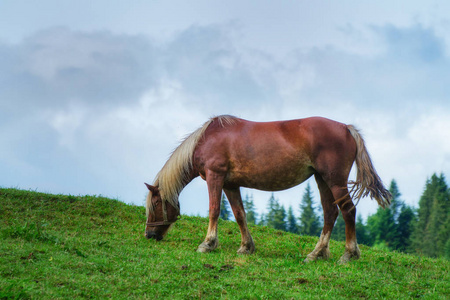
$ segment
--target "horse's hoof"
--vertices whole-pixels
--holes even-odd
[[[307,257],[307,258],[302,262],[306,264],[315,261]]]
[[[343,265],[349,263],[351,261],[353,261],[359,259],[359,257],[355,256],[351,256],[351,257],[344,255],[340,258],[339,263],[341,265]]]
[[[306,260],[305,258],[304,263],[307,263],[318,260],[328,260],[331,255],[329,249],[327,248],[325,248],[320,251],[318,251],[314,250],[312,253],[308,254]]]
[[[354,252],[345,251],[344,255],[340,258],[339,263],[339,264],[344,265],[342,264],[346,264],[349,262],[353,260],[356,260],[360,258],[360,250],[357,248]]]
[[[339,263],[341,265],[347,264],[349,261],[350,263],[351,257],[348,255],[345,254],[340,258]]]
[[[307,264],[305,263],[315,262],[313,261],[317,260],[317,256],[309,254],[308,256],[307,254],[307,256],[303,262],[303,263]]]
[[[254,246],[252,247],[246,247],[242,246],[238,249],[237,253],[240,254],[244,254],[249,255],[254,253],[255,252],[255,248]]]
[[[208,253],[216,249],[218,244],[217,242],[212,243],[212,245],[208,245],[210,244],[204,242],[198,247],[197,252],[204,253]]]
[[[214,250],[210,247],[202,245],[200,245],[197,250],[197,252],[204,253],[208,253]]]

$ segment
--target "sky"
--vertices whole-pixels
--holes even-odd
[[[1,0],[0,6],[0,186],[74,195],[101,195],[142,206],[147,192],[144,182],[151,182],[182,138],[196,129],[213,115],[230,114],[256,122],[321,116],[357,126],[362,132],[376,169],[387,186],[395,178],[404,202],[416,207],[427,180],[434,172],[450,176],[450,49],[450,1],[378,1],[371,3],[360,1],[153,1],[17,1]],[[208,208],[207,188],[204,181],[196,178],[180,195],[181,213],[206,216]],[[286,208],[291,205],[297,213],[307,182],[298,187],[274,194]],[[252,195],[259,214],[265,210],[270,193],[244,189],[242,195]],[[356,209],[364,218],[376,211],[376,202],[365,198]],[[317,204],[319,199],[314,179],[308,181],[314,191]]]

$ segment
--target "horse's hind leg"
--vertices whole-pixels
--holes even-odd
[[[308,262],[313,261],[317,259],[328,259],[330,255],[329,246],[329,242],[332,230],[334,226],[335,221],[338,215],[338,208],[334,201],[333,193],[325,182],[320,175],[316,173],[315,178],[319,189],[324,216],[324,226],[319,240],[314,250],[308,255],[304,262]]]
[[[224,178],[224,176],[215,172],[211,171],[206,171],[206,179],[208,188],[209,198],[209,222],[208,231],[205,239],[203,243],[199,245],[197,251],[207,253],[205,252],[210,252],[217,248],[218,244],[217,231],[218,220],[220,213],[220,203]]]
[[[356,209],[349,195],[347,188],[344,189],[336,187],[333,189],[333,193],[337,201],[346,225],[345,227],[346,239],[345,250],[344,254],[340,259],[340,263],[346,263],[352,260],[358,259],[361,255],[360,250],[357,244],[355,219],[356,215]]]
[[[242,200],[239,188],[234,189],[223,189],[229,201],[233,211],[235,217],[238,224],[240,228],[242,240],[241,241],[241,246],[237,252],[243,254],[252,254],[255,250],[255,246],[252,238],[248,229],[246,218],[246,214],[244,209]]]

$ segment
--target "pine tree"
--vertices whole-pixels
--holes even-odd
[[[411,233],[411,229],[408,225],[411,223],[405,224],[412,216],[408,215],[409,213],[404,202],[400,199],[401,195],[397,184],[394,178],[391,182],[389,190],[392,196],[391,204],[388,209],[390,216],[390,222],[393,222],[388,227],[391,232],[387,236],[386,243],[391,250],[396,250],[405,249],[407,243],[405,237],[408,239]],[[399,223],[400,216],[403,211],[402,220],[402,232],[400,232]]]
[[[445,245],[444,252],[444,257],[450,260],[450,239],[448,239]]]
[[[257,215],[255,211],[255,208],[253,200],[253,196],[249,197],[248,194],[247,194],[243,201],[244,208],[246,212],[246,217],[247,223],[252,224],[256,224]]]
[[[266,216],[263,212],[260,217],[260,219],[258,223],[257,224],[257,225],[262,226],[267,226],[267,221]]]
[[[269,227],[273,227],[273,225],[275,217],[276,210],[278,209],[278,203],[274,196],[274,193],[272,193],[271,196],[268,201],[267,208],[267,213],[265,216],[265,225]]]
[[[362,244],[370,246],[374,245],[373,244],[373,243],[372,239],[371,239],[365,224],[364,223],[361,215],[358,215],[356,223],[356,232],[357,240],[358,244]]]
[[[379,243],[381,234],[379,233],[380,223],[379,212],[380,208],[378,208],[376,213],[368,216],[367,221],[367,225],[366,227],[373,242],[372,245]]]
[[[411,247],[414,252],[434,257],[446,255],[446,248],[450,235],[450,223],[449,219],[450,209],[450,192],[443,174],[438,177],[435,173],[426,183],[425,189],[420,199],[417,219],[412,236],[411,243]]]
[[[414,210],[410,206],[406,205],[402,205],[399,216],[397,222],[397,250],[404,252],[408,252],[410,248],[411,239],[411,235],[414,227],[415,217]]]
[[[279,230],[286,231],[287,231],[286,216],[287,218],[286,211],[283,205],[280,205],[278,210],[276,214],[275,223],[275,224],[274,228]]]
[[[374,215],[369,216],[367,222],[367,227],[370,235],[373,240],[375,245],[384,245],[393,250],[397,248],[398,244],[398,235],[397,231],[396,218],[398,218],[398,211],[402,204],[399,198],[401,194],[400,193],[397,185],[395,180],[392,180],[390,186],[389,190],[392,195],[391,203],[390,207],[384,209],[379,207]]]
[[[283,206],[279,204],[279,200],[275,199],[273,192],[270,198],[269,197],[268,206],[268,212],[266,216],[266,226],[280,230],[286,231],[286,212]]]
[[[319,218],[316,214],[313,204],[313,198],[311,190],[309,183],[308,183],[303,197],[300,206],[299,229],[299,233],[303,235],[318,236],[320,235],[320,225]]]
[[[229,205],[228,200],[227,200],[225,195],[223,193],[222,196],[220,207],[220,215],[219,217],[224,220],[229,220],[230,214]]]
[[[438,181],[439,186],[434,196],[432,208],[430,213],[429,222],[427,226],[428,240],[431,240],[429,251],[429,255],[434,257],[443,256],[444,252],[445,245],[449,237],[448,225],[449,212],[450,196],[448,188],[443,174],[441,174]]]
[[[434,173],[431,179],[427,179],[424,191],[419,201],[418,216],[413,233],[411,241],[411,245],[413,252],[420,254],[427,254],[422,251],[426,248],[425,236],[426,234],[426,230],[431,212],[433,200],[436,189],[438,178]]]
[[[439,233],[439,238],[442,242],[444,245],[443,256],[448,259],[450,260],[450,236],[449,238],[450,230],[450,221],[449,210],[447,210],[447,216],[446,221],[443,225]]]
[[[389,209],[391,212],[392,218],[394,222],[397,222],[401,207],[402,207],[403,203],[400,199],[401,195],[397,183],[395,179],[393,179],[390,184],[389,191],[390,192],[392,196],[391,203],[389,207]]]
[[[287,231],[293,233],[298,234],[298,226],[296,221],[296,217],[294,216],[292,206],[289,206],[287,217]]]

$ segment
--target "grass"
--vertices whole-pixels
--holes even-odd
[[[106,198],[91,196],[78,197],[63,195],[53,195],[14,189],[0,189],[0,299],[65,299],[69,298],[158,299],[353,299],[406,299],[413,298],[436,299],[448,299],[450,294],[449,261],[444,259],[435,259],[413,256],[361,246],[362,256],[360,260],[339,266],[338,261],[344,250],[344,243],[331,241],[332,259],[306,264],[301,262],[313,248],[318,238],[295,235],[258,226],[250,227],[258,250],[254,255],[245,256],[236,254],[240,241],[239,230],[236,223],[225,221],[219,223],[219,247],[215,252],[207,254],[196,253],[196,249],[206,235],[207,218],[182,216],[162,242],[144,239],[145,209]]]

